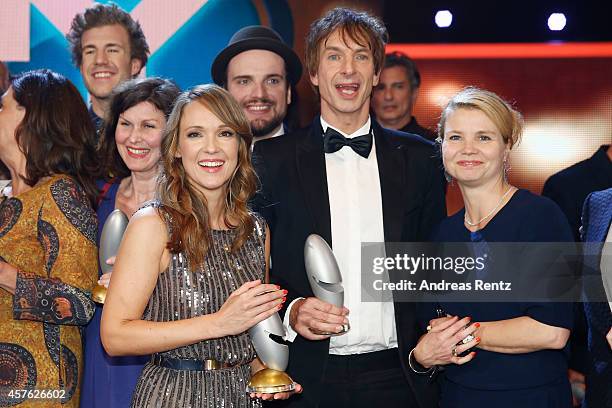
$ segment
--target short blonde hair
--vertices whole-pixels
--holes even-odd
[[[479,110],[485,114],[495,125],[499,130],[504,142],[510,148],[519,143],[523,132],[524,122],[521,113],[514,109],[509,103],[493,92],[473,87],[467,87],[452,97],[443,110],[438,125],[438,141],[440,142],[444,139],[445,125],[446,121],[449,114],[458,109],[474,109]]]

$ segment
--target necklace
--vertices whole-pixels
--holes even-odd
[[[467,217],[467,210],[466,210],[464,218],[465,223],[470,226],[476,226],[483,222],[485,220],[492,216],[499,208],[503,202],[505,198],[509,193],[512,189],[512,186],[509,186],[509,187],[505,193],[503,194],[495,208],[484,217],[477,221],[478,222],[472,223]]]

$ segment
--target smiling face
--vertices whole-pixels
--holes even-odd
[[[104,103],[109,97],[113,89],[120,83],[135,76],[140,71],[142,64],[140,60],[131,58],[130,42],[127,30],[119,24],[113,24],[92,28],[84,32],[82,36],[82,61],[80,69],[86,87],[91,96],[94,109],[99,109],[98,105]],[[101,112],[96,111],[99,115]]]
[[[417,93],[412,91],[409,79],[405,68],[401,66],[392,66],[382,70],[379,84],[374,89],[372,97],[372,107],[376,114],[377,118],[384,127],[395,129],[399,129],[409,123],[412,117],[412,112]]]
[[[503,182],[503,163],[509,152],[509,147],[505,143],[499,130],[492,120],[480,110],[476,109],[459,108],[447,114],[442,145],[442,153],[445,170],[461,184],[468,186],[478,186]]]
[[[276,131],[281,125],[287,113],[287,108],[291,101],[291,93],[287,80],[284,60],[276,53],[266,50],[249,50],[241,53],[232,58],[227,66],[227,89],[242,107],[250,123],[253,134],[257,137],[266,136]]]
[[[141,102],[120,114],[115,133],[115,140],[119,154],[130,171],[135,172],[157,172],[158,167],[161,154],[161,145],[164,129],[166,122],[164,114],[149,102]]]
[[[15,135],[15,131],[25,116],[26,111],[24,107],[20,106],[14,98],[12,87],[9,87],[5,94],[3,95],[0,110],[0,159],[7,165],[15,159],[15,155],[24,156],[18,147]]]
[[[348,36],[342,37],[341,32],[336,29],[326,40],[321,42],[319,50],[319,62],[316,72],[310,75],[311,82],[318,87],[321,101],[321,114],[330,124],[352,122],[359,128],[366,120],[369,113],[369,105],[372,88],[378,84],[379,76],[375,71],[372,52],[369,47],[360,45]]]
[[[239,135],[210,111],[205,105],[197,101],[189,103],[184,107],[180,122],[177,151],[176,157],[180,158],[187,177],[197,189],[201,191],[207,199],[224,197],[227,186],[238,164]]]

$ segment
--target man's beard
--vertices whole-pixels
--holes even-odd
[[[265,136],[275,130],[278,126],[282,124],[285,114],[276,114],[272,119],[268,120],[257,119],[250,122],[251,129],[254,137],[260,137]]]

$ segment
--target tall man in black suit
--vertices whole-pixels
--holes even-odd
[[[372,89],[378,82],[383,62],[387,33],[381,21],[365,13],[337,7],[312,24],[307,40],[305,60],[311,82],[320,96],[321,113],[307,129],[256,144],[253,160],[262,184],[256,207],[267,219],[271,229],[272,245],[272,281],[287,289],[290,302],[284,318],[291,344],[288,372],[304,386],[304,393],[279,404],[294,407],[435,407],[435,396],[426,376],[418,377],[407,367],[409,353],[419,337],[413,304],[388,302],[369,303],[361,302],[361,242],[424,241],[433,227],[445,214],[443,179],[432,144],[418,136],[385,129],[369,117],[369,106]],[[332,247],[342,273],[346,307],[339,308],[314,298],[305,273],[303,250],[307,236],[313,233],[321,235]],[[314,333],[327,332],[338,333],[349,320],[351,328],[347,333],[332,337]]]

